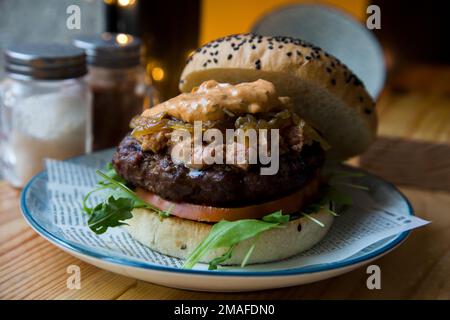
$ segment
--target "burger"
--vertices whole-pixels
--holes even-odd
[[[325,162],[338,162],[361,153],[373,142],[376,132],[377,120],[373,101],[356,75],[337,59],[319,48],[301,40],[287,37],[269,37],[253,34],[240,34],[220,38],[201,47],[188,59],[179,83],[180,95],[144,111],[131,121],[131,131],[118,145],[108,171],[98,173],[104,178],[99,184],[99,190],[110,189],[111,193],[102,202],[91,208],[84,204],[84,209],[89,215],[89,226],[97,233],[105,232],[109,227],[122,226],[140,243],[160,253],[183,259],[185,268],[191,268],[198,262],[209,263],[212,270],[219,265],[242,265],[275,261],[291,257],[312,247],[326,235],[335,217],[335,206],[349,201],[327,185],[327,179],[322,170]]]

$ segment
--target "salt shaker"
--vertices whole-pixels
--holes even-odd
[[[129,123],[133,116],[141,113],[143,109],[154,105],[157,98],[156,90],[152,87],[144,69],[141,65],[141,42],[139,38],[128,34],[105,33],[98,35],[87,35],[78,37],[73,41],[74,45],[85,50],[87,57],[89,74],[88,80],[93,96],[93,150],[115,147],[130,130]]]
[[[29,179],[43,168],[43,162],[44,158],[64,159],[85,153],[90,152],[92,143],[90,123],[91,111],[91,96],[84,77],[87,72],[85,54],[83,50],[69,45],[38,43],[40,44],[22,44],[11,47],[4,52],[6,76],[0,84],[0,167],[2,176],[10,182],[14,187],[23,187]]]

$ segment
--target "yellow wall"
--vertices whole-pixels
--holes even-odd
[[[299,3],[314,3],[329,4],[344,10],[360,20],[364,19],[368,0],[323,0],[319,1],[293,0],[202,0],[201,33],[200,40],[202,44],[219,37],[235,33],[248,32],[253,24],[263,15],[278,7],[288,4]]]

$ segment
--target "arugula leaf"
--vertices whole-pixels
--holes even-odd
[[[102,180],[97,183],[100,185],[106,185],[111,182],[110,181],[111,179],[117,182],[124,184],[126,184],[126,182],[116,171],[113,166],[111,162],[110,162],[106,165],[105,169],[107,170],[104,173],[109,179]]]
[[[318,224],[319,226],[324,227],[326,226],[322,223],[322,222],[315,218],[310,215],[303,212],[301,214],[305,217],[314,222]]]
[[[267,215],[262,218],[263,221],[268,222],[279,223],[283,224],[289,222],[290,216],[288,215],[283,215],[281,210],[280,210],[268,215]]]
[[[228,260],[232,257],[232,252],[235,246],[231,246],[223,255],[215,258],[209,262],[209,265],[208,270],[216,270],[218,265]]]
[[[95,172],[100,176],[105,179],[98,184],[102,183],[103,186],[109,186],[113,191],[114,189],[113,195],[116,199],[121,198],[127,198],[134,201],[134,208],[148,208],[152,209],[156,211],[160,211],[160,210],[148,203],[137,197],[134,191],[129,188],[122,182],[118,181],[99,170]]]
[[[175,206],[173,203],[167,210],[160,210],[159,212],[159,216],[163,218],[166,218],[170,216],[172,211]]]
[[[105,202],[101,203],[94,207],[92,211],[88,220],[88,225],[91,230],[98,234],[104,233],[110,227],[114,227],[124,225],[123,221],[132,218],[131,210],[133,209],[133,201],[126,198],[122,198],[116,199],[111,195]]]
[[[265,231],[278,227],[282,222],[278,221],[289,221],[289,215],[286,215],[287,218],[280,218],[281,212],[276,212],[264,217],[263,220],[251,219],[245,219],[234,221],[227,221],[223,220],[213,225],[208,235],[189,256],[182,267],[190,270],[208,251],[219,248],[229,248],[229,250],[241,241],[255,237]],[[231,257],[231,252],[226,255],[217,258],[212,261],[211,267],[214,268],[214,264],[217,265],[217,261],[223,262],[226,257]],[[263,221],[266,219],[273,222]]]
[[[110,162],[106,168],[105,172],[98,170],[95,172],[103,179],[98,182],[98,187],[86,194],[83,200],[82,207],[83,211],[89,215],[88,224],[89,228],[94,232],[98,234],[104,233],[110,227],[114,227],[126,224],[122,221],[132,218],[132,210],[136,208],[144,208],[152,210],[158,213],[163,217],[169,216],[171,208],[166,211],[162,211],[141,199],[127,186],[125,180],[118,175]],[[104,201],[98,204],[92,208],[87,206],[87,202],[91,195],[102,190],[110,190],[106,196]]]

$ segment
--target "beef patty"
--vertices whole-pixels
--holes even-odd
[[[144,152],[134,138],[127,136],[120,143],[113,157],[113,164],[117,172],[129,183],[134,186],[146,189],[168,200],[176,202],[184,202],[221,207],[234,207],[265,202],[284,196],[306,185],[312,178],[316,176],[324,161],[324,154],[318,143],[303,147],[300,153],[293,151],[280,155],[278,173],[274,175],[260,175],[260,168],[254,164],[249,170],[245,171],[225,165],[213,165],[201,171],[196,171],[174,163],[169,154],[163,153]]]

